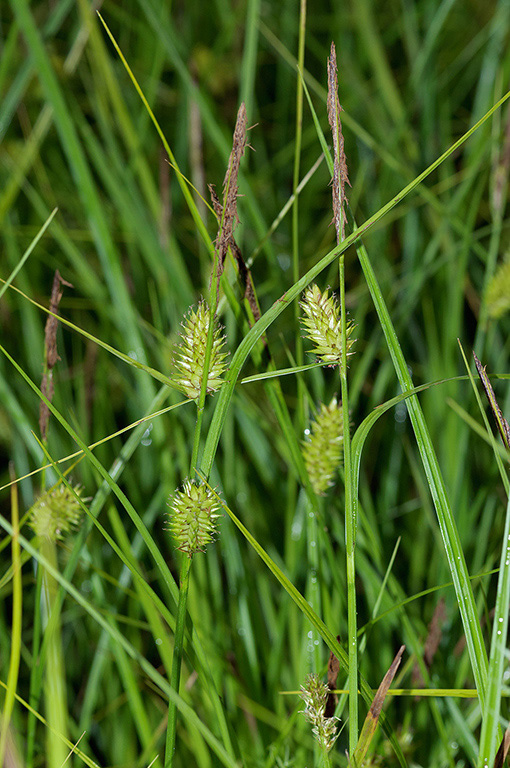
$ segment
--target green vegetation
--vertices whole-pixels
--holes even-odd
[[[510,302],[508,229],[510,14],[507,0],[455,4],[447,0],[316,2],[105,0],[99,10],[87,0],[10,0],[2,5],[0,76],[0,408],[1,494],[0,753],[29,768],[71,765],[175,768],[348,766],[398,766],[492,766],[508,722],[509,660],[506,644],[510,590],[507,390]],[[503,446],[488,408],[479,374],[491,400]],[[495,397],[480,365],[476,373],[472,349],[490,374]],[[330,52],[336,44],[338,88]],[[337,699],[323,687],[336,684]]]

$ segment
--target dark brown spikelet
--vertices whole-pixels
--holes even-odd
[[[439,647],[442,635],[442,627],[446,620],[446,607],[444,598],[441,598],[437,604],[432,618],[428,626],[428,634],[424,646],[423,657],[427,670],[430,670],[435,655]],[[424,687],[424,682],[418,664],[415,664],[413,671],[413,687]]]
[[[473,353],[476,367],[494,416],[495,421],[506,449],[510,451],[510,426],[508,422],[504,417],[495,396],[494,391],[490,383],[486,370],[474,352]]]
[[[344,146],[344,140],[340,116],[341,108],[338,97],[338,85],[336,51],[334,43],[332,43],[328,65],[328,96],[327,103],[328,119],[332,133],[334,156],[334,167],[332,183],[333,216],[338,244],[345,238],[345,210],[344,205],[346,201],[345,188],[346,184],[350,185]]]
[[[333,692],[337,687],[337,681],[340,668],[340,664],[338,659],[333,652],[330,652],[327,671],[327,684],[329,691],[326,703],[324,715],[327,718],[333,717],[335,712],[338,696]],[[340,642],[340,636],[337,636],[337,641]]]
[[[233,138],[233,144],[223,185],[223,205],[220,220],[220,227],[217,240],[218,264],[218,281],[223,271],[224,263],[233,234],[234,229],[239,220],[237,210],[238,184],[238,177],[241,159],[244,154],[246,145],[247,119],[244,101],[239,108]]]
[[[260,317],[260,309],[257,302],[251,273],[245,261],[241,251],[234,237],[234,229],[239,220],[237,211],[238,181],[240,162],[246,147],[246,110],[243,102],[239,109],[233,137],[233,145],[223,185],[223,191],[224,201],[222,206],[213,184],[208,185],[214,211],[220,223],[216,244],[218,256],[217,279],[218,283],[224,268],[225,261],[229,247],[236,262],[241,283],[244,288],[244,297],[250,308],[255,323]]]
[[[45,327],[45,368],[41,384],[41,391],[47,398],[51,402],[54,393],[53,374],[53,369],[59,359],[57,348],[56,337],[58,325],[58,320],[56,316],[58,313],[58,307],[63,294],[62,286],[74,287],[72,284],[62,278],[58,270],[56,270],[53,282],[50,303],[50,312],[53,313],[48,315]],[[46,440],[49,417],[49,408],[42,400],[40,404],[39,426],[42,440]]]
[[[510,724],[506,730],[499,748],[495,758],[494,764],[494,768],[503,768],[509,751],[510,745]]]
[[[386,696],[399,666],[406,646],[402,645],[396,655],[381,683],[374,697],[373,701],[362,728],[357,747],[350,763],[353,766],[361,766],[376,730],[379,719]]]

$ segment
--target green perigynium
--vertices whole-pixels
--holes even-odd
[[[486,301],[489,315],[494,318],[498,318],[510,310],[510,255],[507,254],[504,261],[500,264],[496,272],[488,285]]]
[[[175,493],[168,502],[170,509],[168,513],[169,521],[168,527],[180,550],[191,556],[198,551],[204,551],[206,545],[213,540],[216,529],[216,520],[220,517],[217,513],[221,506],[215,494],[205,485],[197,485],[194,481],[186,480],[183,484],[183,490]]]
[[[305,291],[300,305],[304,314],[301,321],[307,336],[315,346],[314,351],[320,359],[332,365],[340,364],[342,349],[340,309],[334,295],[330,296],[327,289],[322,293],[316,284],[312,284]],[[350,338],[355,326],[349,322],[346,326],[346,337],[347,355],[351,354],[349,351],[354,341]]]
[[[43,493],[35,502],[30,512],[30,524],[37,536],[45,537],[54,542],[65,537],[70,531],[78,525],[82,516],[82,509],[78,501],[70,489],[62,484]],[[81,487],[77,485],[73,488],[76,495],[81,496]]]
[[[192,308],[183,324],[183,331],[181,335],[181,341],[174,356],[174,380],[176,384],[185,394],[189,399],[199,399],[204,371],[208,332],[211,319],[209,307],[205,301],[201,301],[196,310]],[[213,340],[211,352],[207,382],[207,394],[217,391],[223,383],[222,376],[227,367],[225,363],[227,353],[222,351],[226,340],[222,335],[215,319],[214,321]]]
[[[334,477],[341,460],[343,445],[343,419],[341,405],[338,405],[336,398],[333,398],[329,405],[321,404],[319,412],[311,428],[311,436],[302,444],[302,451],[305,463],[312,486],[316,494],[323,495],[334,482]]]
[[[329,690],[317,674],[309,674],[305,680],[305,684],[301,688],[301,697],[305,703],[305,708],[302,712],[313,727],[312,729],[313,733],[323,748],[327,751],[331,749],[338,735],[337,728],[338,718],[334,717],[327,718],[324,713]]]

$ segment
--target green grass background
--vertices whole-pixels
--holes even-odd
[[[1,345],[38,387],[43,374],[45,313],[26,298],[47,306],[55,268],[75,287],[65,290],[60,313],[77,327],[166,377],[184,313],[209,291],[211,243],[217,222],[197,195],[191,209],[151,120],[88,0],[2,3],[0,77],[0,277],[7,279],[55,206],[59,212],[16,277],[0,301]],[[181,171],[207,200],[207,183],[222,187],[239,102],[246,102],[251,146],[241,164],[238,241],[251,270],[262,313],[335,246],[328,170],[314,120],[305,98],[300,122],[298,74],[300,8],[298,2],[107,0],[99,7],[154,112]],[[79,535],[59,545],[59,568],[66,569],[77,594],[66,588],[61,617],[70,739],[100,766],[145,766],[163,750],[179,559],[165,528],[166,499],[188,474],[196,410],[191,402],[93,450],[106,470],[124,460],[114,479],[144,523],[173,583],[116,495],[104,487],[99,469],[86,457],[72,470],[72,478],[83,485],[92,509],[125,558],[88,519]],[[326,63],[331,41],[336,42],[351,209],[360,226],[480,119],[508,89],[510,70],[510,4],[429,0],[328,3],[318,0],[301,6],[304,81],[327,142]],[[330,651],[249,543],[225,515],[217,542],[193,561],[182,685],[175,765],[309,766],[320,762],[295,692],[313,666],[323,675]],[[486,286],[509,247],[503,145],[509,116],[504,105],[400,204],[377,221],[363,239],[415,386],[466,374],[457,339],[494,372],[508,372],[509,317],[488,317]],[[402,642],[407,649],[395,686],[411,689],[414,665],[421,665],[426,688],[473,689],[474,678],[441,533],[404,401],[380,417],[368,434],[361,458],[356,560],[360,672],[376,688]],[[281,394],[262,381],[237,385],[223,422],[211,479],[229,506],[297,589],[309,597],[332,635],[347,639],[344,502],[342,481],[321,501],[316,561],[309,547],[309,506],[293,454],[320,400],[328,402],[340,387],[336,370],[318,369],[281,378]],[[491,447],[467,416],[483,424],[471,384],[458,380],[428,388],[419,397],[444,479],[469,573],[474,576],[498,568],[505,525],[506,491]],[[61,326],[54,406],[86,445],[91,444],[150,413],[161,383],[73,329]],[[478,765],[481,715],[477,699],[408,697],[388,700],[387,719],[401,740],[409,766]],[[345,254],[346,304],[358,338],[348,371],[352,432],[373,409],[401,392],[384,333],[354,247]],[[8,460],[19,478],[47,462],[36,439],[39,399],[4,354],[0,359],[0,485],[9,483]],[[3,542],[0,680],[7,682],[15,616],[21,617],[17,694],[28,702],[42,634],[37,625],[36,559],[23,561],[21,609],[14,598],[9,533]],[[313,361],[290,306],[270,323],[266,336],[277,369]],[[48,766],[44,729],[18,700],[11,715],[21,763]],[[232,356],[249,329],[234,266],[229,263],[219,312]],[[472,582],[486,648],[490,645],[498,576],[483,575]],[[422,662],[427,629],[440,598],[446,602],[439,648],[428,672]],[[53,418],[47,448],[54,461],[77,450],[68,428]],[[337,709],[343,729],[332,756],[333,764],[345,765],[349,729],[345,697]],[[21,517],[42,489],[40,473],[18,483]],[[372,744],[374,762],[397,764],[381,733]],[[316,278],[320,286],[339,288],[336,260]],[[241,378],[266,370],[258,348],[241,370]],[[142,575],[169,612],[151,601],[128,565]],[[293,208],[286,209],[296,184],[315,166]],[[219,398],[217,394],[205,404],[204,439]],[[5,487],[0,502],[4,519],[11,521],[12,498]],[[507,386],[495,380],[496,395],[507,414]],[[169,388],[156,407],[177,403],[183,398]],[[34,708],[45,717],[44,688]],[[59,476],[49,469],[43,482],[51,486]],[[26,736],[35,727],[32,751]]]

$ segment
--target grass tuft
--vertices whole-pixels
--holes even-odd
[[[431,768],[503,765],[508,749],[508,604],[510,599],[508,473],[508,203],[510,18],[505,5],[406,2],[397,8],[377,0],[346,5],[217,1],[213,6],[106,0],[98,13],[86,2],[10,0],[2,9],[0,76],[0,318],[0,496],[2,619],[0,623],[0,684],[6,690],[0,726],[0,758],[30,767],[71,765],[187,768],[380,765]],[[472,350],[501,438],[492,427],[464,349]],[[300,686],[307,680],[312,727],[301,714]]]

